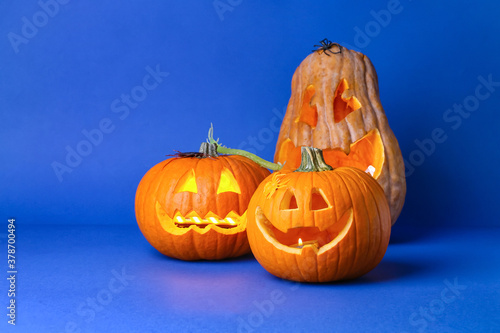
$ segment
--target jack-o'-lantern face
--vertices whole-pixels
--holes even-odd
[[[302,147],[302,165],[296,172],[276,173],[267,177],[258,188],[250,202],[247,213],[247,231],[252,251],[263,267],[276,276],[297,281],[320,282],[354,278],[367,272],[377,265],[383,257],[388,244],[390,232],[390,211],[382,189],[372,177],[356,168],[342,167],[328,171],[321,156],[313,158],[309,147]],[[303,165],[313,165],[306,170]],[[321,164],[314,164],[321,160]]]
[[[327,164],[335,167],[348,166],[355,167],[364,171],[369,171],[377,180],[381,172],[384,161],[384,147],[379,131],[375,128],[351,144],[347,152],[339,147],[320,147],[323,151],[323,155]],[[354,95],[353,91],[349,89],[349,85],[346,79],[341,79],[335,90],[331,107],[333,114],[326,114],[323,111],[320,116],[328,118],[336,124],[344,120],[348,115],[361,108],[361,103]],[[318,121],[318,111],[313,99],[316,94],[315,86],[311,84],[305,88],[302,105],[300,109],[299,116],[295,118],[295,123],[303,123],[314,129]],[[281,163],[287,163],[286,168],[296,169],[300,164],[301,154],[301,145],[296,145],[290,137],[281,142],[276,155],[277,161]]]
[[[300,255],[305,247],[309,247],[318,255],[329,250],[345,237],[352,225],[353,219],[353,211],[352,207],[347,208],[349,202],[343,202],[335,208],[330,202],[335,202],[335,197],[326,198],[323,190],[314,187],[308,197],[299,195],[308,190],[301,187],[296,196],[291,188],[276,193],[272,201],[280,202],[278,215],[268,211],[269,216],[277,219],[274,224],[268,219],[261,206],[256,206],[255,215],[257,226],[268,242],[279,248],[286,248],[287,252]],[[341,215],[337,217],[337,211],[345,211]],[[302,222],[303,226],[297,226],[299,224],[292,221]],[[302,203],[297,197],[305,199]]]
[[[349,89],[349,85],[346,79],[341,79],[334,93],[332,105],[334,122],[337,123],[341,121],[352,112],[361,108],[361,104],[357,98],[354,95],[353,91]],[[302,103],[298,116],[295,120],[295,123],[302,122],[315,129],[318,121],[318,110],[316,105],[313,100],[316,94],[316,89],[314,84],[308,85],[303,93]]]
[[[163,228],[167,231],[174,234],[181,235],[191,230],[201,233],[207,232],[210,228],[221,232],[224,229],[235,229],[229,232],[237,232],[245,229],[244,218],[245,211],[240,216],[239,203],[239,196],[242,192],[239,184],[231,170],[224,166],[220,168],[216,168],[209,180],[204,177],[197,178],[194,168],[188,169],[179,179],[173,190],[173,196],[171,196],[176,208],[173,213],[168,214],[161,204],[157,201],[156,206],[156,210],[158,218]],[[210,202],[214,200],[214,198],[217,203],[219,199],[230,203],[219,209],[216,204],[210,208]],[[185,202],[189,203],[189,209],[181,209],[186,206]],[[213,164],[213,160],[208,160],[209,164]],[[235,208],[225,213],[232,206]],[[183,210],[188,212],[182,215]]]
[[[398,143],[388,124],[387,118],[380,102],[376,72],[371,62],[365,55],[330,42],[323,42],[321,48],[308,56],[295,71],[292,81],[292,92],[279,134],[274,159],[276,163],[285,164],[286,169],[293,170],[300,165],[300,146],[310,146],[322,149],[325,161],[334,168],[344,166],[355,167],[363,171],[368,170],[383,188],[391,209],[391,220],[395,222],[402,208],[406,191],[403,160]]]
[[[246,236],[246,212],[248,203],[256,188],[269,172],[246,158],[239,156],[224,156],[196,153],[195,156],[183,156],[166,160],[153,167],[142,179],[136,194],[136,216],[141,230],[150,243],[163,254],[185,260],[210,259],[219,259],[238,256],[250,252]],[[214,147],[211,151],[216,152]]]

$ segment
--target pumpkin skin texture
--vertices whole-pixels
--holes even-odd
[[[212,153],[203,157],[193,156],[171,158],[157,164],[146,173],[140,182],[136,194],[135,205],[136,217],[140,230],[151,245],[164,255],[183,260],[216,260],[244,255],[250,251],[246,233],[246,220],[245,216],[249,200],[260,182],[269,174],[268,170],[261,167],[247,158],[235,155],[227,156],[217,156]]]
[[[295,169],[300,163],[300,146],[311,146],[323,149],[326,163],[334,167],[345,166],[353,166],[365,171],[370,165],[375,167],[374,177],[382,187],[390,206],[392,224],[395,223],[403,207],[406,191],[406,185],[403,158],[397,141],[390,127],[379,98],[377,74],[369,58],[361,53],[341,47],[337,54],[327,54],[322,50],[314,52],[304,59],[293,75],[291,96],[279,133],[274,161],[283,163],[287,160],[288,168]],[[356,153],[356,146],[370,147],[369,143],[361,144],[363,140],[375,140],[383,143],[375,147],[368,153]]]
[[[250,202],[247,213],[247,232],[252,252],[260,264],[270,273],[281,278],[302,282],[326,282],[357,278],[373,269],[382,259],[388,246],[391,227],[390,210],[382,188],[374,178],[356,168],[348,167],[340,167],[332,170],[316,171],[277,172],[267,177],[259,186]],[[304,243],[302,248],[297,247],[299,237]],[[303,147],[303,157],[304,151],[310,147]]]

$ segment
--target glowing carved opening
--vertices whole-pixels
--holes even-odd
[[[176,215],[174,221],[175,225],[180,228],[188,228],[194,224],[200,228],[204,228],[212,224],[222,228],[232,228],[237,226],[237,222],[233,219],[231,217],[227,217],[223,219],[216,217],[210,217],[202,218],[198,216],[184,217],[180,215]]]
[[[222,169],[219,185],[217,190],[217,194],[227,192],[232,192],[236,193],[241,194],[241,191],[239,186],[238,183],[229,169],[225,168]]]
[[[291,190],[288,190],[285,194],[280,204],[280,210],[296,210],[299,208],[298,207],[295,195],[294,194]]]
[[[197,193],[197,187],[196,182],[195,173],[193,169],[191,169],[191,170],[185,173],[179,180],[174,191],[175,193],[184,192],[190,192]]]
[[[166,213],[161,204],[157,200],[156,205],[156,213],[159,221],[163,229],[171,234],[182,235],[192,230],[203,234],[213,229],[217,230],[217,232],[227,234],[233,234],[245,230],[246,226],[246,211],[241,216],[233,211],[229,212],[226,216],[220,216],[212,212],[208,212],[205,216],[201,216],[193,210],[185,215],[181,215],[179,211],[170,216]]]
[[[352,91],[349,90],[349,86],[346,80],[342,79],[339,83],[336,89],[334,96],[333,104],[334,118],[335,124],[341,121],[348,115],[352,112],[355,111],[361,107],[361,103],[359,101],[356,97],[352,95]]]
[[[313,85],[308,85],[304,93],[302,105],[299,117],[294,122],[302,122],[307,124],[313,128],[315,128],[317,123],[318,116],[317,109],[316,105],[311,105],[311,100],[315,93],[315,89]]]
[[[330,206],[328,202],[321,189],[315,188],[314,188],[312,192],[311,199],[311,210],[321,210],[329,208]]]
[[[281,231],[272,224],[264,215],[261,208],[259,206],[256,211],[257,222],[261,225],[261,227],[266,229],[267,233],[275,239],[280,244],[292,247],[301,246],[297,243],[300,238],[304,245],[308,244],[315,245],[319,248],[336,240],[337,241],[345,234],[352,224],[353,213],[352,209],[347,210],[338,221],[333,222],[331,226],[322,231],[317,227],[301,227],[291,228],[284,232]]]

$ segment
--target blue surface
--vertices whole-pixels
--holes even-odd
[[[16,328],[8,327],[5,317],[0,324],[0,332],[72,332],[68,329],[72,324],[78,332],[358,332],[500,332],[500,272],[499,229],[478,229],[450,228],[430,231],[396,228],[386,255],[380,265],[363,277],[355,281],[322,285],[294,283],[276,278],[265,271],[252,256],[221,262],[184,262],[163,256],[151,247],[134,226],[97,226],[57,225],[43,226],[18,224],[18,316]],[[0,290],[7,290],[6,280],[1,280]],[[6,240],[2,237],[1,248],[5,248]]]
[[[326,37],[363,52],[370,57],[378,73],[381,99],[391,126],[399,141],[408,171],[408,194],[402,217],[406,224],[416,226],[500,226],[500,212],[495,207],[500,182],[497,126],[500,121],[500,67],[497,62],[500,51],[500,1],[490,1],[308,1],[306,5],[302,0],[262,1],[220,0],[95,2],[67,1],[56,8],[54,0],[2,1],[0,5],[0,176],[0,216],[12,216],[31,224],[114,224],[133,223],[133,199],[137,184],[146,171],[175,150],[194,151],[205,139],[210,123],[214,123],[216,135],[225,145],[253,150],[266,159],[273,157],[277,136],[276,127],[288,102],[293,71],[319,41]],[[432,132],[437,128],[443,128],[446,141],[432,144]],[[454,104],[471,103],[473,111],[453,112]],[[475,100],[476,88],[490,77],[494,85],[478,89],[482,99]],[[53,5],[46,22],[40,3]],[[231,4],[217,11],[213,4]],[[28,30],[34,19],[40,27]],[[106,131],[101,137],[95,131],[101,127]],[[73,156],[78,149],[86,156]]]
[[[90,2],[59,0],[1,1],[0,6],[0,256],[6,256],[7,218],[16,217],[18,226],[16,259],[19,271],[17,284],[18,318],[16,328],[7,325],[7,279],[0,279],[0,332],[69,332],[72,325],[81,332],[239,331],[346,332],[500,332],[499,257],[500,211],[497,207],[500,159],[498,133],[500,101],[500,26],[498,1],[308,1],[292,0],[270,1],[217,0]],[[189,263],[164,258],[148,245],[136,226],[133,203],[136,187],[146,171],[175,150],[197,151],[212,121],[223,144],[252,150],[268,160],[273,156],[278,132],[274,128],[281,120],[289,98],[292,73],[316,43],[325,37],[369,55],[378,72],[381,100],[406,162],[408,191],[404,210],[394,229],[387,255],[379,267],[356,282],[316,286],[282,281],[267,274],[251,256],[234,261]],[[133,278],[117,285],[122,269]],[[431,133],[439,128],[447,139],[437,141]],[[96,311],[86,304],[100,298]],[[446,291],[455,281],[462,290]],[[7,261],[0,263],[6,277]],[[269,306],[271,297],[276,301],[271,312]]]

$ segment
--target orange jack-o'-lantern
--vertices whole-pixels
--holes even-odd
[[[137,221],[141,231],[152,246],[165,255],[184,260],[217,259],[239,256],[250,252],[246,234],[246,220],[245,216],[249,200],[260,183],[270,172],[243,156],[218,156],[214,144],[203,143],[199,153],[183,154],[159,163],[147,172],[140,182],[136,194],[135,208]]]
[[[271,273],[279,277],[296,281],[315,282],[323,282],[357,278],[373,269],[382,259],[388,246],[391,227],[390,210],[382,188],[369,174],[352,167],[341,167],[334,169],[325,164],[320,150],[302,146],[302,165],[294,172],[276,172],[265,179],[257,189],[249,204],[247,214],[247,232],[252,252],[261,265]]]
[[[326,163],[334,167],[345,166],[357,167],[363,171],[368,170],[383,188],[391,210],[391,218],[393,224],[401,212],[406,192],[403,158],[397,141],[389,125],[379,98],[377,75],[371,61],[363,54],[324,40],[319,50],[312,53],[301,63],[293,75],[291,96],[279,134],[274,161],[286,164],[287,169],[295,169],[300,163],[300,146],[312,146],[322,149]]]

